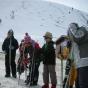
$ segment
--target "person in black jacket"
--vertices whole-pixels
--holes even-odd
[[[56,60],[55,54],[54,43],[52,40],[52,34],[50,32],[46,32],[45,36],[44,37],[46,43],[45,43],[42,48],[42,52],[43,56],[42,54],[44,67],[43,70],[43,76],[44,86],[43,84],[42,88],[49,88],[49,76],[50,74],[51,81],[51,85],[52,83],[51,88],[56,88],[57,81],[56,76],[55,68]]]
[[[2,45],[2,49],[5,53],[5,65],[6,71],[5,69],[6,73],[5,77],[10,77],[10,73],[12,73],[12,75],[15,79],[16,77],[16,66],[15,61],[16,51],[18,48],[18,41],[14,38],[14,34],[12,29],[10,29],[7,34],[7,37],[4,41]]]

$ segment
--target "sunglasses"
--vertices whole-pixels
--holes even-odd
[[[44,37],[44,39],[51,39],[48,37]]]

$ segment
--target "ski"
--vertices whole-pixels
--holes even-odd
[[[31,83],[33,83],[32,76],[34,76],[34,68],[35,70],[34,66],[35,68],[34,61],[34,57],[35,51],[35,47],[33,47],[34,49],[33,50],[33,54],[30,65],[31,67],[29,77],[30,77],[29,82],[29,88],[31,87]]]
[[[63,88],[63,60],[61,60],[61,87],[59,88]]]
[[[10,35],[10,40],[9,51],[9,61],[10,71],[11,69],[11,54],[12,42],[11,36]],[[11,74],[11,71],[10,72]]]

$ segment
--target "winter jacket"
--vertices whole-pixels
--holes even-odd
[[[44,44],[42,48],[43,60],[43,64],[48,65],[55,65],[55,64],[56,58],[55,60],[56,56],[55,58],[55,52],[54,45],[53,41],[51,41],[47,44]]]
[[[11,54],[12,53],[16,54],[16,49],[18,49],[18,41],[13,37],[15,36],[10,37],[12,38],[6,38],[3,43],[2,46],[2,50],[6,52],[8,54],[10,49],[11,48]],[[11,39],[11,47],[10,47],[10,39]]]
[[[80,56],[82,56],[80,54],[81,52],[79,47],[77,43],[73,42],[72,43],[72,48],[71,52],[73,52],[74,60],[75,63],[77,68],[88,66],[88,57],[81,58]],[[84,51],[85,54],[86,52],[85,48],[84,47],[82,53]],[[86,47],[87,47],[87,46],[86,45]],[[83,56],[84,56],[84,55],[83,54]]]

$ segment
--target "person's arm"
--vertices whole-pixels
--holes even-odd
[[[60,56],[61,52],[60,54],[61,51],[60,46],[61,48],[60,44],[58,45],[56,45],[56,49],[55,53],[56,51],[56,57],[58,58],[62,58]]]
[[[17,40],[15,38],[15,48],[14,46],[15,50],[19,48],[19,45]]]
[[[2,50],[5,51],[6,49],[6,39],[5,39],[2,45]]]

